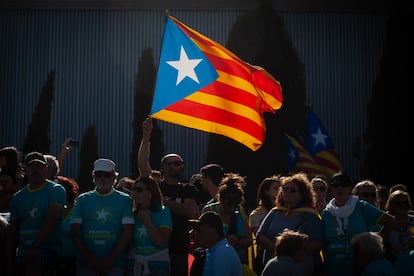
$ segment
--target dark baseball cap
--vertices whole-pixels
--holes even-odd
[[[38,152],[34,151],[36,152],[31,152],[26,155],[24,163],[26,164],[24,165],[29,165],[35,163],[39,163],[43,165],[47,165],[46,159],[45,159],[44,155],[39,152]]]
[[[200,215],[198,219],[192,219],[188,220],[189,224],[190,224],[190,228],[199,228],[204,225],[208,225],[215,228],[220,231],[224,230],[223,229],[223,223],[220,217],[216,212],[212,211],[208,211]]]

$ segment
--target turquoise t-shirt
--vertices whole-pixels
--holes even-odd
[[[361,276],[394,276],[398,275],[394,267],[385,257],[382,257],[378,259],[373,261],[366,266],[364,270],[361,274]]]
[[[135,222],[133,238],[132,245],[132,249],[134,253],[138,255],[142,255],[146,256],[154,254],[168,247],[168,243],[162,248],[156,246],[149,236],[147,229],[142,221],[135,217]],[[167,206],[162,206],[159,211],[155,212],[152,211],[150,216],[153,223],[156,228],[164,228],[172,230],[172,222],[170,210]]]
[[[345,235],[341,235],[337,229],[339,226],[334,216],[325,209],[322,213],[322,221],[324,229],[324,235],[325,239],[324,244],[324,255],[325,259],[324,266],[325,276],[331,276],[346,275],[346,276],[355,274],[354,267],[354,256],[350,245],[350,241],[354,235],[362,232],[366,232],[377,223],[384,213],[383,211],[364,201],[359,200],[348,219],[348,227],[344,231]]]
[[[168,241],[163,247],[159,247],[152,241],[147,229],[143,222],[139,220],[136,213],[135,217],[135,221],[133,237],[132,243],[130,249],[130,253],[143,256],[148,256],[153,255],[162,251],[168,248]],[[170,210],[167,206],[163,206],[157,211],[151,211],[151,214],[150,214],[152,222],[157,229],[163,228],[171,230],[173,229],[171,214]],[[162,260],[158,258],[157,260],[152,260],[148,261],[148,265],[151,272],[156,274],[162,272],[169,273],[170,269],[170,260]],[[134,261],[131,255],[130,256],[131,259],[128,262],[128,267],[132,268],[134,265]]]
[[[112,251],[118,240],[122,232],[122,226],[126,224],[134,224],[134,221],[130,196],[120,191],[114,190],[105,195],[101,195],[94,190],[79,195],[73,210],[71,224],[81,224],[81,237],[88,251],[96,256],[102,257],[107,255]],[[125,253],[119,255],[114,266],[125,266]],[[85,264],[83,258],[79,257],[77,259],[81,266]]]
[[[35,240],[46,218],[49,206],[54,205],[60,206],[62,209],[66,199],[66,192],[63,186],[54,182],[47,180],[43,185],[36,189],[30,189],[28,184],[13,195],[10,205],[10,220],[16,220],[19,222],[18,237],[18,246],[16,263],[19,263],[23,261],[23,256],[24,252]],[[61,246],[61,225],[59,222],[54,228],[46,240],[40,245],[43,247],[52,249],[57,254],[61,254],[62,247]]]

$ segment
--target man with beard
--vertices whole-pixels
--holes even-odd
[[[115,170],[115,164],[111,159],[101,158],[94,162],[94,167],[92,173],[93,180],[96,187],[94,190],[82,193],[77,198],[73,211],[71,221],[71,230],[70,235],[78,254],[77,263],[77,275],[81,276],[90,275],[105,275],[109,276],[124,275],[126,260],[126,250],[132,238],[134,220],[133,216],[131,199],[129,195],[114,188],[118,174]]]
[[[172,217],[173,227],[169,242],[169,250],[171,266],[171,275],[188,275],[188,269],[189,237],[188,234],[188,219],[196,218],[198,208],[196,199],[198,190],[195,186],[189,183],[185,184],[181,182],[184,176],[185,165],[183,159],[180,155],[173,153],[165,155],[161,160],[161,176],[160,187],[163,197],[163,204],[170,208]],[[138,167],[142,178],[151,175],[151,168],[148,161],[150,140],[153,126],[151,117],[147,117],[142,124],[142,129],[143,135],[138,154]]]
[[[36,152],[31,152],[25,156],[25,173],[28,178],[28,184],[16,193],[14,195],[10,204],[10,223],[8,227],[8,240],[7,255],[9,275],[45,275],[45,273],[51,273],[56,267],[59,260],[61,249],[61,218],[66,197],[65,189],[60,185],[47,179],[48,171],[47,164],[43,154]]]

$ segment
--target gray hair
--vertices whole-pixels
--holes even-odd
[[[45,154],[44,156],[47,163],[48,168],[49,172],[50,175],[54,177],[58,175],[60,171],[60,167],[58,159],[53,155]]]
[[[363,233],[356,234],[351,240],[351,245],[353,249],[353,250],[357,251],[361,254],[369,256],[371,256],[375,259],[376,259],[384,255],[385,251],[383,243],[383,238],[376,232],[361,232]]]
[[[352,194],[357,195],[360,189],[360,188],[365,187],[373,187],[377,192],[377,186],[373,181],[369,180],[363,180],[359,182],[353,187]]]

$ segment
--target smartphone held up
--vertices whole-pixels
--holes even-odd
[[[69,150],[71,148],[75,147],[79,147],[79,141],[77,140],[71,139],[67,144],[67,145],[66,149]]]

